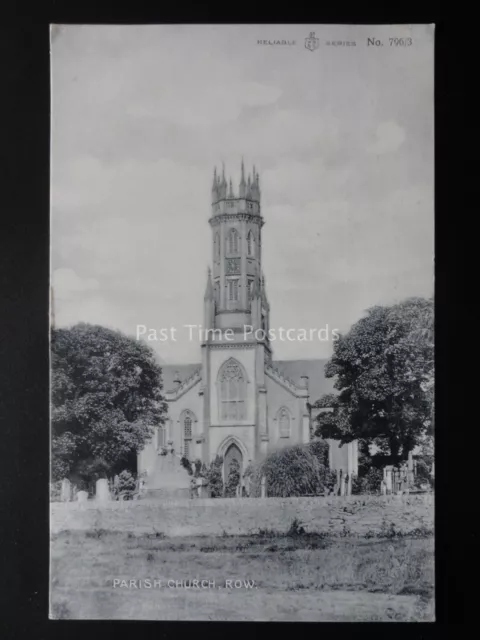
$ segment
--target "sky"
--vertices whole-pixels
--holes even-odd
[[[155,329],[178,327],[177,340],[150,343],[164,363],[200,362],[199,341],[189,339],[184,326],[203,324],[203,298],[211,253],[210,205],[213,167],[224,165],[237,187],[242,156],[248,171],[255,164],[262,185],[263,261],[272,328],[348,330],[372,305],[395,303],[411,296],[433,296],[434,199],[433,26],[321,26],[303,25],[187,26],[53,26],[51,34],[52,110],[51,168],[51,267],[56,326],[70,326],[80,321],[101,324],[135,336],[138,324]],[[332,340],[273,342],[275,359],[326,358],[332,354]],[[314,30],[320,46],[313,52],[305,48],[303,41]],[[412,46],[390,46],[389,37],[412,37]],[[295,40],[293,45],[259,45],[258,40]],[[328,40],[356,42],[356,46],[328,46]],[[382,46],[367,45],[368,37],[382,40]]]

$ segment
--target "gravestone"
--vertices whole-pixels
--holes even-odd
[[[77,494],[77,501],[82,504],[86,503],[88,499],[88,492],[84,491],[79,491]]]
[[[264,475],[261,480],[261,497],[264,498],[266,497],[266,478]]]
[[[99,479],[96,483],[96,495],[95,497],[97,502],[104,503],[110,501],[110,493],[107,479]]]
[[[61,494],[60,498],[62,502],[67,502],[71,500],[71,485],[70,481],[66,478],[65,477],[62,481],[61,488]]]
[[[393,468],[390,466],[386,466],[384,469],[384,478],[386,486],[386,490],[387,494],[391,494],[393,489],[392,483],[393,479],[392,476],[393,472]]]
[[[206,498],[210,497],[209,495],[208,482],[206,479],[199,477],[201,478],[197,478],[196,482],[197,488],[197,494],[199,498]]]

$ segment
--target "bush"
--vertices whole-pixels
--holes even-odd
[[[115,479],[111,487],[111,491],[114,499],[118,500],[122,498],[126,500],[132,499],[137,489],[137,484],[135,476],[129,470],[123,470]]]
[[[230,468],[228,476],[225,487],[225,497],[236,497],[236,490],[240,482],[240,465],[237,459],[233,459]]]
[[[327,469],[325,473],[324,484],[324,490],[327,494],[328,493],[332,492],[335,488],[337,481],[337,475],[336,471],[331,470]]]
[[[427,464],[422,458],[417,461],[416,469],[415,482],[414,482],[417,487],[421,485],[428,484],[433,487],[433,480],[429,469]]]
[[[182,466],[186,469],[189,475],[193,475],[193,471],[192,466],[189,460],[189,459],[184,456],[182,456],[180,461]]]
[[[375,467],[371,467],[364,476],[353,476],[352,481],[352,494],[358,495],[361,494],[379,494],[383,477],[383,472]]]
[[[252,475],[250,496],[255,497],[261,496],[261,480],[265,475],[267,488],[267,495],[271,497],[287,497],[311,495],[318,495],[323,491],[322,472],[322,465],[306,446],[296,445],[282,449],[268,455],[265,460],[255,466]]]
[[[222,497],[224,486],[223,488],[222,470],[223,458],[220,456],[216,456],[206,471],[206,479],[207,479],[210,492],[210,496],[213,498]]]

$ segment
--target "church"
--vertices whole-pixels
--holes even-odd
[[[189,365],[162,365],[164,393],[168,408],[168,417],[164,426],[156,428],[154,437],[138,455],[138,473],[145,473],[147,486],[154,489],[162,455],[167,447],[192,461],[199,460],[208,464],[217,456],[223,457],[223,474],[226,479],[233,458],[238,461],[241,469],[282,447],[310,442],[316,415],[310,406],[324,394],[333,390],[333,381],[324,377],[325,360],[305,360],[275,361],[269,336],[270,310],[262,264],[262,233],[265,222],[261,208],[260,176],[255,169],[246,178],[243,160],[238,191],[234,193],[231,178],[227,183],[224,167],[221,175],[214,171],[211,195],[211,261],[205,290],[203,327],[206,333],[198,363]],[[330,468],[356,474],[358,456],[355,442],[339,448],[337,441],[329,441]]]

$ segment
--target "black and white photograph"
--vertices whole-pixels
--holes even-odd
[[[434,25],[245,24],[241,25],[50,25],[51,102],[50,227],[50,620],[101,620],[351,622],[435,622],[434,267]]]

